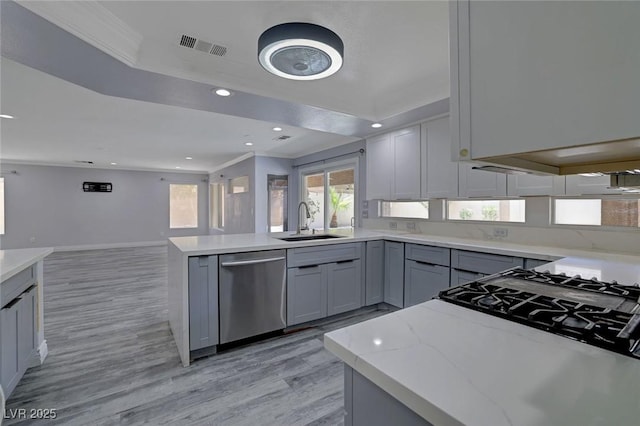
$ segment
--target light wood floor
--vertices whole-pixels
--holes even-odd
[[[196,362],[189,368],[182,368],[167,322],[166,246],[55,253],[45,259],[45,336],[50,350],[44,365],[29,369],[7,403],[7,409],[57,409],[57,419],[40,422],[46,424],[100,425],[130,424],[223,425],[338,425],[343,423],[343,368],[339,360],[323,348],[322,337],[325,332],[384,314],[388,311],[371,308],[320,323],[305,330],[231,350]],[[38,422],[5,420],[6,424],[32,424]]]

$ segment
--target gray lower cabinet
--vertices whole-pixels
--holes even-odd
[[[384,302],[384,286],[385,256],[384,241],[371,241],[366,243],[366,250],[365,297],[365,305],[368,306]]]
[[[412,260],[406,260],[405,265],[405,270],[404,307],[412,306],[429,300],[438,295],[439,292],[449,287],[449,266],[434,265]]]
[[[455,286],[465,284],[469,282],[474,281],[487,275],[475,272],[464,271],[456,269],[451,269],[451,275],[450,282],[451,286]]]
[[[309,321],[326,317],[328,311],[327,306],[328,294],[328,264],[320,265],[306,266],[288,269],[287,274],[287,325],[291,326]]]
[[[346,413],[344,420],[344,426],[427,426],[431,424],[388,393],[350,367],[345,364],[344,377],[344,406]]]
[[[37,287],[34,285],[5,305],[0,311],[0,383],[7,399],[29,366],[37,345],[36,308],[36,299]]]
[[[400,308],[404,308],[404,243],[385,241],[384,284],[384,302]]]
[[[190,352],[219,344],[218,293],[218,256],[211,256],[199,256],[189,257],[188,270],[190,350]]]
[[[363,306],[362,293],[362,278],[361,274],[362,270],[360,259],[351,260],[327,264],[328,290],[327,311],[328,315],[332,315],[356,309]]]

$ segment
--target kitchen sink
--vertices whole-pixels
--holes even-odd
[[[314,234],[310,235],[293,235],[286,237],[276,238],[285,241],[293,242],[297,241],[320,240],[339,238],[345,237],[343,235],[327,234]]]

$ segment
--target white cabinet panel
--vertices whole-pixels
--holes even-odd
[[[419,199],[421,195],[420,162],[421,161],[420,126],[413,126],[413,127],[392,133],[392,143],[394,147],[394,185],[392,195],[393,199],[398,199],[402,200],[411,199]]]
[[[609,189],[610,182],[610,178],[608,175],[600,176],[567,175],[566,178],[566,195],[588,195],[611,194],[619,194],[623,192],[618,189]]]
[[[449,116],[441,118],[422,124],[421,128],[422,156],[422,198],[454,198],[458,196],[458,163],[451,160],[451,142]]]
[[[465,162],[459,164],[459,196],[472,198],[481,197],[503,197],[507,195],[506,189],[507,185],[506,175],[501,173],[472,169],[477,164]]]
[[[565,176],[549,176],[527,175],[507,175],[507,196],[560,196],[565,194]]]

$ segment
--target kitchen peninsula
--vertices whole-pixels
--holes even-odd
[[[47,354],[47,344],[44,338],[43,277],[43,259],[53,252],[53,248],[31,248],[24,249],[0,250],[0,272],[1,276],[0,293],[0,301],[2,308],[0,312],[0,360],[2,367],[0,374],[0,383],[7,399],[28,367],[42,364]]]

